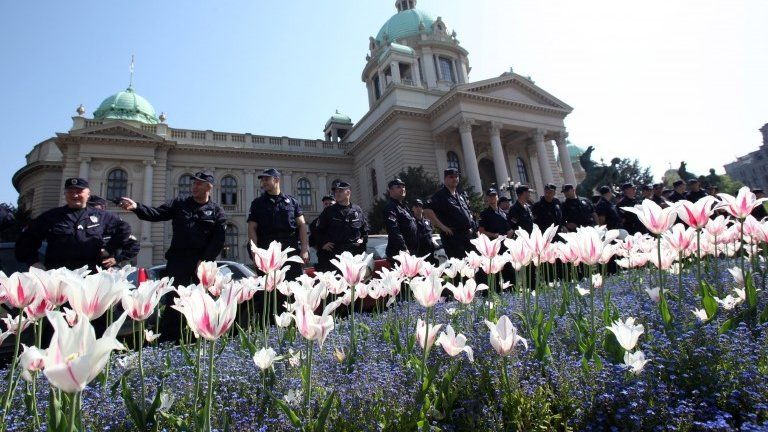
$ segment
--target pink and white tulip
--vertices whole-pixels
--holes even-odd
[[[418,343],[421,348],[427,350],[431,349],[437,337],[438,333],[442,327],[442,324],[433,325],[429,325],[427,330],[427,324],[423,320],[419,318],[417,322],[416,332],[415,335]]]
[[[490,331],[490,342],[493,347],[500,356],[509,356],[514,352],[515,348],[518,344],[522,344],[528,349],[527,340],[519,336],[516,328],[507,316],[503,315],[496,324],[486,320],[485,323]]]
[[[675,222],[677,215],[677,206],[674,204],[669,207],[663,209],[651,199],[645,199],[640,205],[633,207],[626,207],[622,210],[634,213],[650,232],[654,234],[659,235],[668,230]]]
[[[505,236],[500,236],[495,239],[491,240],[487,235],[480,233],[477,238],[470,240],[470,241],[480,253],[483,257],[491,259],[497,256],[500,252]]]
[[[437,338],[436,343],[442,347],[449,356],[454,357],[458,355],[462,352],[465,352],[470,362],[473,362],[473,351],[471,347],[466,345],[467,338],[462,334],[456,334],[451,325],[447,325],[445,331]]]
[[[172,307],[182,313],[187,318],[187,323],[196,336],[211,341],[216,340],[226,333],[233,324],[237,310],[237,300],[239,292],[232,286],[225,287],[222,291],[221,296],[214,300],[200,285],[190,290],[189,295],[179,297],[174,299],[175,303]]]
[[[453,293],[455,299],[462,304],[469,304],[474,300],[475,296],[478,291],[487,290],[488,286],[485,284],[480,284],[478,285],[474,279],[468,279],[468,280],[455,286],[451,283],[447,283],[444,287]]]
[[[749,216],[754,208],[764,203],[768,198],[763,198],[757,199],[754,193],[751,192],[749,186],[743,186],[738,192],[736,197],[726,193],[719,193],[718,196],[722,203],[715,208],[718,209],[724,209],[732,216],[738,219],[742,220]]]
[[[369,261],[373,256],[370,254],[366,254],[354,255],[346,251],[330,261],[340,272],[342,277],[350,287],[354,286],[363,280],[368,269]]]
[[[173,289],[170,285],[168,277],[158,280],[149,280],[141,283],[137,289],[124,291],[121,299],[123,308],[130,317],[135,321],[143,321],[150,317],[157,306],[162,296],[169,292]]]
[[[41,291],[41,287],[39,281],[28,273],[15,272],[9,276],[0,271],[0,288],[5,292],[4,301],[12,307],[16,309],[22,309],[30,305],[35,299]]]
[[[717,200],[712,196],[707,195],[703,197],[694,203],[687,200],[682,200],[678,202],[678,208],[677,213],[681,220],[690,227],[697,230],[704,228],[709,223],[711,214],[713,213],[713,207],[716,203]]]
[[[78,287],[72,286],[67,286],[66,291],[70,306],[80,315],[86,318],[90,321],[98,318],[102,315],[121,298],[124,291],[129,285],[125,285],[118,282],[107,272],[102,272],[95,274],[86,276],[82,285]]]

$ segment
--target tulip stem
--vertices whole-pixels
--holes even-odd
[[[313,349],[313,340],[309,339],[306,341],[307,349],[307,354],[306,356],[307,362],[305,366],[306,368],[306,378],[305,401],[305,420],[307,425],[311,419],[311,395],[312,391],[311,378],[312,361]]]
[[[40,430],[40,418],[38,410],[37,401],[37,397],[36,384],[38,372],[33,372],[32,375],[31,389],[32,399],[32,407],[34,423],[35,430]],[[42,335],[42,322],[40,319],[34,326],[36,347],[40,350]]]
[[[198,398],[200,389],[201,371],[201,359],[202,351],[201,353],[202,344],[201,340],[198,336],[196,344],[196,364],[195,368],[196,372],[195,382],[195,386],[193,398],[193,409],[196,414],[198,407]]]
[[[138,356],[139,371],[141,384],[141,406],[143,414],[146,410],[146,400],[145,377],[143,365],[143,357],[144,327],[144,320],[139,321]]]
[[[6,427],[5,419],[10,408],[10,404],[14,388],[14,379],[15,369],[18,362],[18,358],[21,335],[21,330],[23,315],[23,308],[19,308],[18,324],[16,333],[14,353],[11,363],[11,369],[8,378],[9,376],[8,388],[4,399],[2,419],[0,422],[0,431],[5,431]]]
[[[209,360],[208,379],[208,385],[206,407],[205,412],[206,416],[205,423],[205,430],[210,432],[212,429],[211,418],[211,414],[213,399],[213,381],[214,359],[216,340],[212,340],[210,344]]]
[[[78,401],[80,393],[81,392],[77,392],[72,395],[70,401],[71,401],[69,427],[69,432],[73,432],[77,430],[75,426],[76,418],[76,414],[78,410],[79,406]]]

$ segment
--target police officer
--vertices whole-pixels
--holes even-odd
[[[641,186],[641,192],[642,196],[641,197],[638,201],[638,203],[642,203],[642,201],[652,199],[653,193],[653,187],[649,184],[645,184]]]
[[[282,193],[280,180],[281,176],[280,172],[274,168],[268,168],[259,177],[263,194],[252,201],[248,218],[248,232],[249,238],[258,248],[267,249],[273,240],[279,242],[283,249],[290,247],[294,249],[292,254],[295,255],[298,247],[298,254],[305,264],[309,262],[308,232],[301,207],[294,197]],[[300,263],[288,262],[289,268],[286,274],[286,280],[293,280],[302,274],[302,267]]]
[[[413,203],[411,209],[413,213],[417,228],[417,244],[415,254],[417,256],[427,256],[426,260],[434,264],[438,264],[438,260],[433,256],[437,246],[433,238],[433,227],[431,221],[423,216],[424,205],[422,199],[416,199]]]
[[[671,202],[675,203],[681,200],[685,199],[684,193],[685,189],[685,182],[682,180],[676,180],[673,184],[673,191],[667,199]]]
[[[489,238],[494,239],[500,236],[511,236],[515,233],[511,228],[506,214],[500,208],[498,204],[499,202],[498,191],[494,188],[489,188],[485,194],[485,200],[487,207],[480,213],[479,232],[488,236]]]
[[[546,184],[544,190],[544,194],[539,201],[534,204],[531,209],[535,224],[543,231],[554,225],[559,229],[563,224],[563,215],[560,201],[555,196],[557,187],[553,184]]]
[[[89,208],[87,204],[90,193],[88,180],[80,178],[70,178],[65,181],[65,205],[44,212],[21,234],[16,244],[16,259],[42,269],[64,267],[73,270],[87,265],[94,272],[97,267],[108,268],[113,266],[118,262],[115,256],[118,249],[123,248],[130,235],[130,229],[114,214],[95,208]],[[48,241],[44,261],[39,263],[38,251],[43,241]],[[105,242],[105,235],[111,237]]]
[[[0,232],[1,232],[8,228],[15,223],[15,217],[11,210],[4,204],[0,206]]]
[[[605,225],[607,229],[621,229],[621,218],[615,204],[612,202],[614,195],[610,187],[606,185],[599,187],[598,191],[600,194],[600,199],[595,207],[595,211],[598,217],[598,221],[600,225]]]
[[[751,213],[752,216],[759,221],[768,216],[768,212],[763,204],[760,204],[754,208]],[[759,188],[755,188],[751,190],[755,195],[756,199],[765,198],[766,194],[764,193],[763,189]]]
[[[351,187],[349,183],[342,181],[334,182],[332,189],[336,203],[324,209],[319,218],[317,228],[318,242],[321,246],[318,252],[318,263],[316,267],[318,271],[332,271],[336,269],[330,262],[335,256],[347,251],[355,255],[365,253],[368,236],[368,228],[365,215],[359,206],[351,203]]]
[[[499,198],[498,202],[498,206],[500,210],[504,213],[505,217],[507,215],[512,203],[510,199],[505,196],[503,196]]]
[[[517,196],[517,199],[508,212],[508,220],[512,230],[522,229],[529,233],[533,230],[533,216],[529,202],[530,200],[530,188],[524,184],[516,187],[515,191]]]
[[[197,172],[193,177],[191,195],[187,197],[177,197],[157,207],[140,204],[129,198],[122,197],[119,205],[126,210],[133,211],[139,219],[154,222],[172,220],[172,235],[171,244],[165,255],[167,262],[166,270],[168,275],[174,278],[174,283],[178,285],[187,285],[196,280],[196,271],[200,261],[215,261],[224,246],[226,216],[222,208],[211,200],[211,191],[215,182],[213,175],[208,172]]]
[[[443,248],[449,258],[463,258],[468,251],[475,250],[470,241],[474,236],[476,225],[467,201],[463,194],[458,191],[458,187],[460,176],[458,169],[454,168],[449,168],[444,171],[444,184],[438,191],[434,193],[426,205],[424,211],[424,216],[440,229]]]
[[[688,180],[688,191],[685,195],[685,199],[691,202],[695,202],[704,197],[708,195],[706,191],[701,188],[698,180],[696,178]]]
[[[637,215],[631,212],[624,211],[623,208],[633,208],[639,204],[636,194],[636,187],[631,183],[625,183],[622,185],[623,197],[617,202],[616,206],[622,219],[623,219],[622,226],[629,234],[642,233],[648,233],[647,228],[640,221]]]
[[[596,226],[597,217],[594,206],[591,201],[586,198],[577,196],[575,187],[571,184],[565,184],[561,190],[565,196],[565,199],[562,206],[563,210],[563,223],[566,229],[571,232],[575,232],[577,227],[592,226]]]
[[[173,233],[170,246],[165,255],[167,261],[166,268],[167,275],[174,278],[174,285],[187,285],[197,281],[196,272],[201,261],[215,261],[224,246],[226,217],[222,208],[211,200],[211,191],[215,182],[213,175],[208,172],[197,172],[193,177],[191,196],[174,198],[157,207],[140,204],[129,198],[122,197],[119,205],[126,210],[133,211],[139,219],[154,222],[171,220]],[[163,319],[162,340],[174,341],[180,338],[179,331],[181,316],[174,308],[166,307]],[[170,296],[165,298],[166,303],[173,300]]]
[[[388,238],[386,253],[388,260],[394,265],[394,257],[402,251],[406,251],[412,254],[416,254],[417,244],[417,225],[415,219],[408,209],[404,201],[406,194],[406,187],[404,182],[400,178],[395,178],[388,183],[388,193],[389,197],[385,209],[385,222]]]
[[[670,206],[670,204],[663,195],[664,188],[662,183],[657,183],[653,185],[653,189],[651,199],[658,205],[662,208],[666,208]]]
[[[137,238],[132,233],[129,236],[120,249],[117,250],[115,254],[115,258],[118,264],[122,265],[129,264],[131,260],[137,256],[140,250],[140,244]],[[107,201],[103,198],[95,195],[91,195],[88,200],[87,206],[103,210],[106,210],[107,205]],[[121,228],[129,233],[131,233],[132,229],[128,223],[120,219]],[[104,238],[105,243],[108,243],[114,233],[105,231]]]
[[[317,241],[317,224],[319,220],[319,216],[309,223],[309,246],[315,249],[316,251],[320,249],[320,246]],[[322,197],[321,201],[324,209],[335,203],[335,202],[332,196],[326,196],[328,195]]]

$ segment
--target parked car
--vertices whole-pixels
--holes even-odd
[[[255,276],[255,272],[245,265],[234,261],[216,261],[217,267],[220,267],[219,272],[224,275],[231,273],[233,280],[237,280]],[[157,280],[167,276],[166,268],[166,264],[160,264],[146,269],[148,279],[153,280]],[[135,285],[137,285],[137,273],[134,272],[128,275],[128,280]]]

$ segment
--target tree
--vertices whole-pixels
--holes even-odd
[[[422,165],[417,167],[409,167],[402,171],[397,175],[406,185],[406,201],[410,203],[420,198],[425,203],[439,187],[439,183],[430,174],[426,172]],[[388,197],[386,192],[374,201],[371,211],[368,216],[368,220],[371,233],[382,233],[385,231],[384,214]]]
[[[618,160],[616,167],[618,171],[617,186],[626,183],[631,183],[638,187],[642,185],[653,183],[653,176],[649,167],[641,167],[638,159],[623,158]]]
[[[724,175],[719,175],[720,184],[717,186],[720,193],[726,193],[735,196],[738,192],[740,188],[744,186],[744,184],[726,174],[722,174]]]

